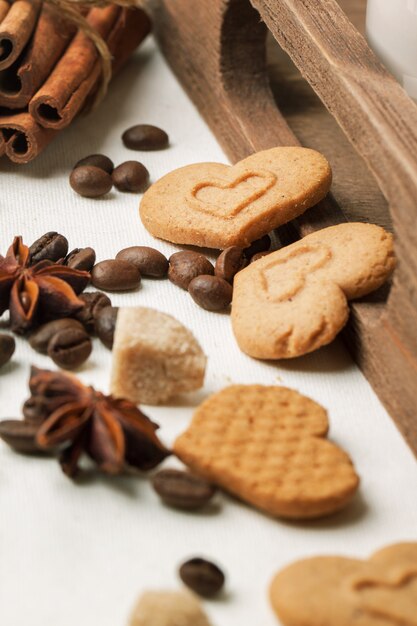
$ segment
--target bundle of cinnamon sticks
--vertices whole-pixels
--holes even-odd
[[[90,104],[99,85],[102,68],[99,52],[90,37],[64,16],[58,7],[39,0],[0,0],[0,156],[5,155],[14,163],[27,163],[36,157],[51,141],[60,130],[68,126],[77,115]],[[138,8],[129,8],[110,4],[102,8],[80,9],[89,24],[104,40],[112,56],[113,75],[119,70],[150,31],[150,22],[145,12]]]

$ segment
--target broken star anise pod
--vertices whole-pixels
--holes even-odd
[[[76,476],[81,456],[85,454],[95,462],[99,470],[111,474],[121,474],[128,466],[143,470],[149,470],[155,467],[170,454],[156,435],[157,425],[148,418],[131,402],[102,394],[91,387],[84,386],[78,379],[71,375],[32,368],[30,382],[31,398],[43,420],[37,432],[36,443],[41,449],[58,451],[62,469],[70,477]]]
[[[46,260],[31,264],[29,248],[23,244],[21,237],[16,236],[5,257],[0,256],[0,316],[9,308],[11,329],[17,333],[24,333],[35,325],[38,320],[42,321],[71,316],[81,309],[85,305],[77,296],[87,285],[91,275],[87,272],[80,271]]]

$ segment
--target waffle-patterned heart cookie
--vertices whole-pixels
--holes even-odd
[[[320,557],[303,560],[291,565],[276,575],[271,585],[270,594],[272,605],[283,626],[417,626],[417,543],[404,543],[387,547],[376,553],[367,561],[338,557]]]
[[[247,246],[253,241],[301,214],[324,198],[331,186],[331,169],[325,157],[314,150],[298,147],[279,147],[256,153],[232,166],[216,163],[198,163],[174,170],[152,185],[143,196],[140,207],[141,218],[146,228],[155,236],[176,243],[223,249],[230,246]]]
[[[358,487],[359,480],[348,454],[326,439],[328,424],[327,413],[320,405],[291,389],[258,385],[235,385],[226,388],[204,401],[196,411],[191,424],[187,431],[178,437],[174,445],[174,451],[179,458],[194,471],[245,501],[274,516],[290,518],[311,518],[318,517],[340,510],[350,501]]]
[[[361,297],[380,287],[391,274],[395,266],[395,261],[392,236],[379,226],[361,223],[345,223],[318,231],[291,245],[258,260],[236,275],[234,282],[232,309],[232,324],[234,333],[240,348],[250,356],[262,359],[276,359],[296,357],[305,354],[331,342],[346,323],[349,315],[348,300]]]

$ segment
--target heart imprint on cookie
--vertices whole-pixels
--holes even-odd
[[[279,147],[256,153],[232,166],[216,163],[199,163],[180,168],[169,173],[155,183],[145,193],[140,204],[140,216],[147,230],[155,236],[175,243],[222,249],[232,246],[247,247],[250,243],[305,212],[325,197],[331,186],[331,169],[325,157],[316,151],[299,147]]]
[[[407,569],[403,571],[392,580],[388,580],[383,578],[378,579],[370,577],[364,578],[359,577],[351,583],[352,589],[356,595],[358,603],[365,612],[374,617],[384,618],[389,621],[394,625],[412,624],[413,626],[417,626],[417,562],[416,567],[412,570]]]
[[[317,557],[296,562],[277,574],[272,582],[270,593],[272,605],[283,625],[305,624],[315,626],[417,626],[417,543],[404,543],[386,547],[364,561],[340,557]]]
[[[248,209],[253,203],[261,198],[270,188],[276,184],[277,180],[274,174],[267,172],[244,172],[237,178],[230,182],[224,180],[206,181],[196,184],[190,192],[190,196],[189,201],[194,205],[196,209],[217,217],[229,219],[235,216],[245,209]]]
[[[234,333],[241,350],[257,359],[280,359],[301,356],[331,342],[347,322],[349,313],[348,300],[361,297],[380,287],[391,274],[395,266],[394,250],[392,236],[379,226],[360,223],[346,223],[324,229],[311,234],[300,241],[270,254],[251,264],[235,276],[232,306],[232,324]]]

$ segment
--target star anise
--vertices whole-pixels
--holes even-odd
[[[72,316],[85,305],[75,294],[81,293],[88,283],[90,276],[88,272],[80,271],[46,260],[31,265],[30,252],[28,247],[23,244],[21,237],[16,236],[5,257],[0,256],[0,316],[9,308],[11,329],[17,333],[24,333],[35,325],[38,320],[45,321],[62,317]]]
[[[157,425],[148,418],[131,402],[102,394],[91,387],[84,386],[78,379],[71,375],[32,368],[30,381],[31,397],[28,404],[37,406],[37,413],[43,420],[37,432],[36,443],[43,450],[58,450],[62,470],[70,477],[76,476],[81,456],[85,454],[93,460],[101,471],[111,474],[120,474],[129,466],[142,470],[151,470],[170,454],[156,435]]]

